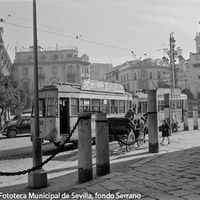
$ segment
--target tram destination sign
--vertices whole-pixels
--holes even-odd
[[[124,93],[125,91],[122,85],[120,84],[113,83],[100,81],[90,80],[86,80],[82,82],[81,86],[81,90],[99,91],[104,92],[111,92],[120,93]]]

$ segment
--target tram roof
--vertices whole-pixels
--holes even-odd
[[[171,88],[158,88],[157,90],[157,94],[158,98],[160,96],[164,96],[164,94],[168,94],[171,95]],[[148,95],[147,92],[144,92],[140,91],[132,94],[133,98],[136,97],[134,98],[146,99]],[[187,95],[183,94],[182,94],[180,89],[177,88],[173,91],[175,91],[175,96],[178,96],[183,98],[187,98]],[[173,96],[173,93],[172,94]]]
[[[100,81],[92,80],[87,80],[82,83],[83,84],[65,83],[56,83],[56,84],[43,87],[40,91],[56,90],[59,92],[67,93],[73,92],[71,93],[87,92],[93,92],[114,93],[130,95],[130,96],[132,95],[126,92],[125,91],[122,85],[120,84],[113,83]]]

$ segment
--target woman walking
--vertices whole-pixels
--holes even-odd
[[[163,145],[165,137],[167,137],[168,141],[168,144],[170,144],[169,136],[170,130],[170,128],[165,118],[163,121],[163,123],[161,128],[162,134],[162,140],[161,145]]]

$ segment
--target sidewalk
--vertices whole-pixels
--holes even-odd
[[[167,200],[169,199],[174,200],[184,199],[185,200],[200,200],[200,146],[200,130],[195,131],[177,132],[171,136],[171,145],[161,146],[158,154],[152,154],[148,153],[148,144],[139,150],[132,151],[128,153],[120,155],[121,159],[121,166],[116,170],[112,170],[111,174],[101,177],[94,177],[94,180],[84,184],[77,184],[78,177],[77,172],[66,175],[64,175],[48,180],[49,186],[45,188],[37,189],[29,189],[26,184],[22,184],[0,188],[0,192],[4,195],[9,194],[8,198],[4,198],[0,195],[0,199],[10,199],[15,195],[21,195],[19,199],[41,199],[121,199],[137,199],[150,200],[154,199]],[[119,160],[112,158],[112,163],[117,163],[114,165],[119,165]],[[117,150],[113,149],[113,151],[119,151],[119,149]],[[62,156],[58,156],[58,160]]]

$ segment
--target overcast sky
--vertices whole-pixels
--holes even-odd
[[[136,58],[145,58],[144,54],[147,54],[146,58],[150,57],[155,59],[163,57],[163,48],[169,47],[169,37],[171,32],[173,32],[176,40],[176,47],[180,46],[183,50],[183,55],[185,59],[189,59],[189,52],[196,52],[194,39],[197,32],[200,32],[200,0],[102,0],[37,0],[38,44],[44,48],[59,46],[77,46],[79,50],[79,55],[88,54],[91,62],[106,63],[112,63],[114,66],[123,63],[128,60],[134,60],[131,50],[136,54]],[[32,7],[33,3],[32,0],[0,0],[0,18],[4,19],[6,23],[0,23],[4,30],[4,36],[3,34],[4,43],[12,60],[14,59],[15,51],[15,45],[19,48],[23,46],[27,48],[33,44],[32,17]],[[77,35],[79,39],[75,39]]]

